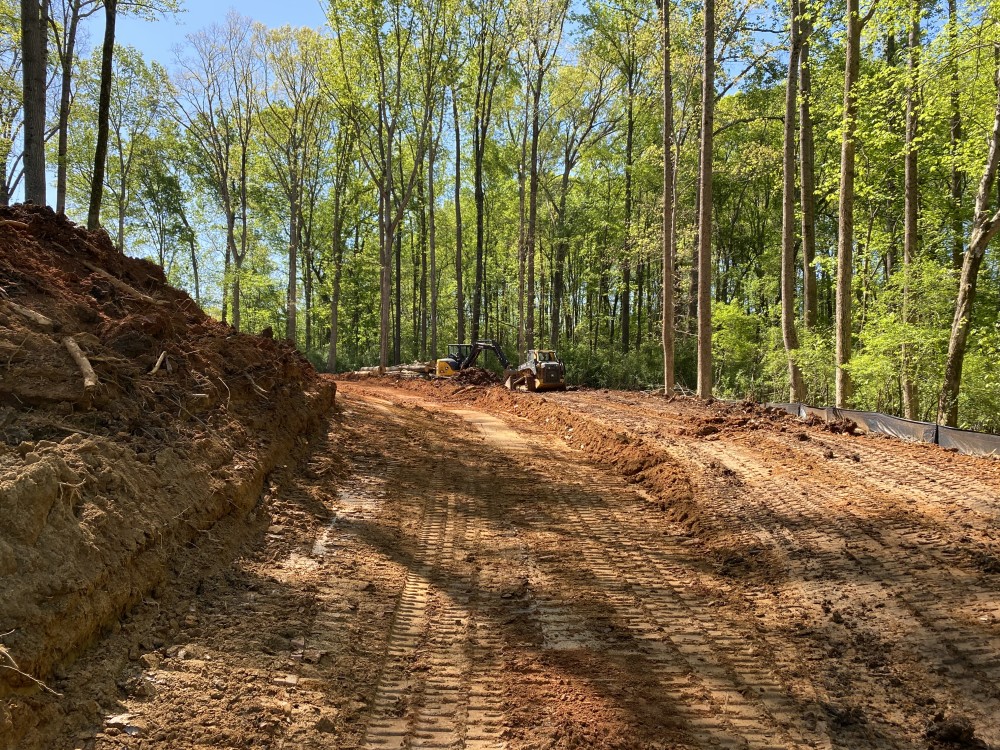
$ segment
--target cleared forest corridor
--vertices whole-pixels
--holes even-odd
[[[328,434],[311,445],[307,463],[272,480],[270,527],[236,562],[172,603],[143,611],[71,669],[64,686],[69,697],[100,684],[98,664],[144,683],[99,730],[74,733],[78,748],[269,748],[883,748],[988,747],[1000,741],[1000,602],[996,537],[1000,472],[993,462],[961,457],[932,448],[835,434],[772,415],[766,431],[745,415],[632,394],[593,391],[550,396],[342,382]],[[610,438],[640,458],[622,462],[594,442]],[[175,636],[154,650],[159,623],[176,619]]]

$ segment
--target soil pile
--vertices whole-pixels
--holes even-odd
[[[335,384],[320,377],[292,347],[269,338],[244,335],[206,316],[186,294],[169,286],[159,266],[117,253],[104,232],[88,232],[46,208],[23,206],[0,210],[0,465],[0,659],[0,748],[13,747],[38,718],[32,703],[53,670],[76,655],[129,608],[172,577],[192,550],[207,543],[219,521],[252,516],[269,472],[287,458],[302,433],[312,428],[333,403]]]
[[[469,367],[460,371],[452,377],[452,382],[456,384],[465,385],[484,386],[495,385],[501,382],[499,377],[494,373],[486,369],[477,367]]]

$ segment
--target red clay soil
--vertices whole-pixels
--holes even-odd
[[[486,386],[495,385],[500,383],[500,379],[496,374],[489,370],[478,367],[470,367],[459,372],[451,378],[452,382],[459,385],[465,385]]]
[[[176,582],[156,590],[119,622],[121,627],[53,678],[52,723],[20,747],[120,750],[464,748],[468,750],[678,750],[808,748],[938,750],[1000,747],[1000,607],[996,553],[1000,462],[957,456],[933,447],[834,433],[756,407],[598,391],[539,395],[441,382],[368,377],[342,383],[325,431],[301,447],[307,458],[270,476],[255,533],[241,537],[217,526],[187,552]],[[209,554],[227,562],[206,572]]]
[[[484,411],[503,420],[485,428],[518,462],[551,465],[535,488],[575,480],[589,461],[611,469],[676,528],[659,534],[642,506],[608,494],[601,480],[582,480],[601,497],[553,511],[545,526],[581,514],[538,559],[547,559],[557,547],[571,554],[570,539],[598,540],[601,549],[579,549],[572,575],[611,581],[604,596],[628,610],[629,596],[620,599],[616,587],[626,580],[634,592],[657,592],[642,603],[666,639],[693,656],[684,686],[665,683],[658,701],[673,703],[680,718],[690,706],[683,691],[703,679],[698,705],[708,712],[688,722],[694,747],[713,747],[727,732],[713,717],[741,716],[732,726],[749,746],[798,747],[1000,748],[1000,601],[997,596],[1000,553],[1000,461],[957,455],[934,446],[907,443],[879,436],[843,434],[750,404],[712,403],[627,392],[589,391],[541,396],[490,389],[457,388],[448,383],[398,382],[372,392],[404,404],[409,398],[429,410],[434,401],[465,415]],[[676,598],[658,596],[672,579]],[[686,617],[674,618],[679,601],[690,607]],[[770,715],[752,719],[753,705]]]
[[[252,522],[269,472],[288,458],[301,434],[313,428],[333,403],[335,383],[319,377],[305,359],[284,342],[241,334],[209,317],[184,293],[168,285],[159,266],[117,253],[104,232],[89,232],[46,208],[21,206],[0,209],[0,635],[0,748],[28,748],[34,725],[48,721],[58,708],[48,701],[45,683],[144,597],[155,596],[212,538],[212,530],[222,523]],[[69,351],[70,338],[89,362],[100,383],[86,387],[83,372]]]

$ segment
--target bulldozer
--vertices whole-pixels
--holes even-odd
[[[538,350],[528,350],[526,361],[513,370],[505,374],[505,385],[513,391],[522,385],[530,392],[542,390],[566,390],[565,364],[559,360],[556,350]]]
[[[509,361],[495,340],[481,340],[470,344],[448,344],[448,356],[437,359],[435,373],[437,377],[452,377],[461,371],[474,365],[479,356],[482,352],[489,351],[495,355],[503,367],[505,379],[511,370]]]

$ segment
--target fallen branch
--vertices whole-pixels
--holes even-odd
[[[62,695],[54,690],[37,678],[21,670],[8,650],[0,645],[0,655],[6,658],[10,663],[10,665],[4,664],[0,664],[0,669],[7,669],[27,679],[32,682],[38,687],[58,697],[62,697]],[[11,631],[4,635],[10,635]]]
[[[114,286],[120,290],[148,304],[159,305],[165,304],[163,300],[158,300],[137,290],[133,287],[97,266],[84,259],[80,259],[81,263],[90,270],[106,279]]]
[[[99,380],[90,363],[75,340],[72,336],[68,336],[63,339],[63,344],[74,360],[79,368],[83,376],[85,389],[91,389],[99,386]]]
[[[56,323],[51,319],[41,314],[17,304],[8,299],[5,303],[15,312],[27,319],[50,331],[56,329]]]
[[[420,374],[428,374],[433,373],[435,368],[431,363],[417,363],[389,366],[384,369],[387,374],[413,373]],[[362,367],[356,372],[363,373],[377,373],[381,369],[377,366],[371,367]]]
[[[30,230],[29,224],[20,221],[12,220],[0,220],[0,226],[6,227],[19,230],[26,231]]]

